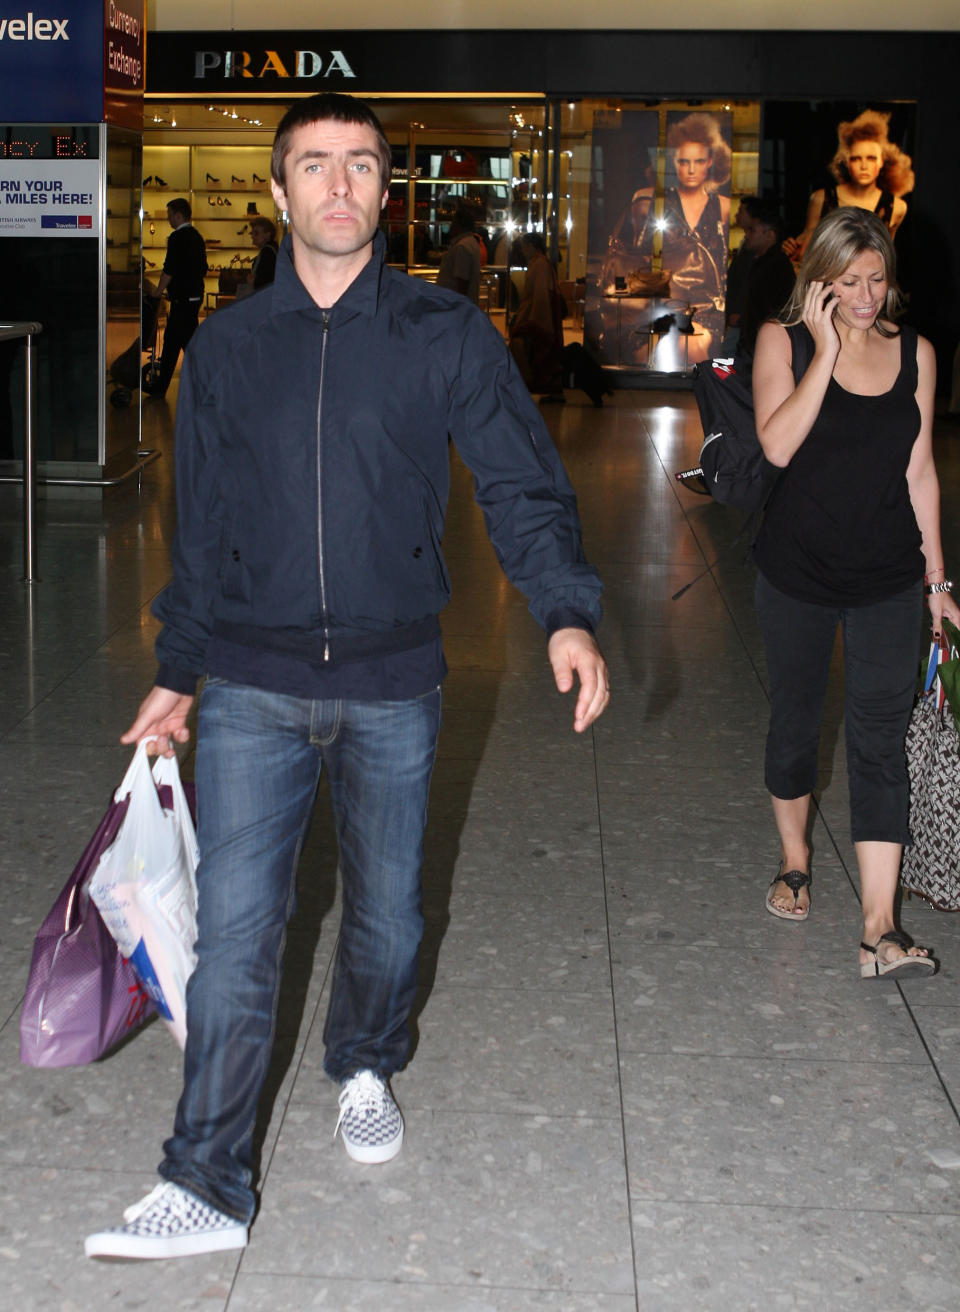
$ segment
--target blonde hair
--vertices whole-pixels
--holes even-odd
[[[850,122],[841,122],[838,126],[838,149],[828,168],[838,182],[847,183],[851,181],[847,163],[850,153],[858,142],[868,141],[878,144],[882,153],[882,166],[877,180],[882,189],[890,192],[895,196],[900,196],[912,191],[915,181],[910,158],[894,143],[889,140],[888,129],[890,114],[867,109]]]
[[[831,283],[840,277],[855,259],[865,251],[874,251],[882,257],[884,277],[888,285],[884,306],[876,321],[877,331],[883,336],[898,335],[882,324],[881,320],[894,321],[905,309],[905,299],[896,281],[896,258],[893,243],[887,228],[875,214],[856,207],[845,206],[832,211],[820,221],[804,253],[792,295],[779,317],[779,322],[789,326],[801,322],[807,290],[812,282]]]
[[[669,149],[676,150],[688,142],[705,145],[709,153],[711,162],[706,186],[708,190],[716,190],[730,178],[732,152],[721,134],[719,124],[714,115],[707,112],[693,112],[672,124],[667,132],[666,143]]]

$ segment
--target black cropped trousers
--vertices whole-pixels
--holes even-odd
[[[772,796],[786,800],[804,797],[816,788],[819,739],[831,657],[838,625],[842,631],[845,692],[845,726],[852,840],[909,843],[909,795],[904,743],[918,679],[923,591],[921,581],[889,598],[860,607],[833,607],[796,600],[775,588],[762,574],[758,574],[755,596],[770,680],[771,712],[765,755],[765,783]]]

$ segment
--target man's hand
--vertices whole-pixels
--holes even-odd
[[[193,702],[193,696],[179,693],[155,685],[141,704],[134,722],[121,737],[120,742],[127,744],[139,743],[145,737],[155,737],[157,741],[147,744],[147,755],[161,754],[169,758],[174,755],[174,740],[183,744],[189,740],[190,732],[185,724]]]
[[[580,686],[574,714],[574,731],[581,733],[600,716],[609,701],[609,678],[606,665],[595,639],[587,630],[571,627],[558,630],[549,638],[548,657],[553,670],[557,688],[563,694],[573,689],[575,673],[579,678]]]

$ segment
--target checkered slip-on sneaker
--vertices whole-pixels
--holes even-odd
[[[369,1070],[364,1070],[344,1081],[339,1099],[340,1112],[334,1134],[340,1131],[348,1155],[356,1161],[370,1164],[387,1162],[398,1154],[402,1144],[404,1128],[403,1118],[386,1082],[382,1077]]]
[[[124,1211],[124,1226],[89,1235],[84,1244],[87,1257],[126,1259],[154,1259],[184,1256],[246,1247],[247,1242],[247,1226],[219,1211],[175,1184],[166,1182],[160,1184],[137,1204]]]

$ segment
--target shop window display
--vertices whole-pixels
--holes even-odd
[[[232,297],[235,283],[246,282],[256,253],[251,245],[250,220],[260,215],[274,221],[277,216],[270,188],[270,145],[163,145],[145,145],[143,191],[143,249],[147,277],[156,277],[162,267],[169,229],[166,220],[166,205],[179,195],[190,199],[193,224],[205,239],[209,272],[205,284],[205,309],[210,309]]]

